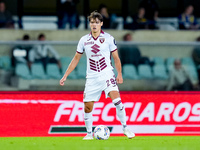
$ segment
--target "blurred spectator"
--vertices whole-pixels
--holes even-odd
[[[173,67],[170,71],[169,81],[167,87],[168,92],[170,90],[187,91],[194,90],[198,88],[198,86],[192,79],[189,73],[182,65],[180,60],[178,59],[177,58],[174,62],[174,66]]]
[[[145,9],[143,8],[139,8],[138,12],[133,18],[133,29],[148,29],[149,28],[148,25],[148,21],[145,17]]]
[[[196,20],[195,16],[193,14],[194,7],[192,5],[188,5],[190,6],[187,6],[185,10],[182,14],[178,16],[179,24],[179,29],[185,29],[189,30],[193,29],[191,30],[199,29],[200,26],[199,25]]]
[[[74,28],[78,27],[79,23],[79,17],[77,13],[76,6],[79,1],[80,0],[56,0],[58,1],[57,3],[57,7],[58,23],[58,28],[60,29],[64,29],[66,28],[66,24],[69,23],[69,27],[70,29],[74,29]]]
[[[103,24],[102,29],[116,28],[118,24],[115,20],[116,20],[116,15],[114,14],[110,14],[108,13],[108,9],[106,5],[102,4],[100,4],[99,7],[99,12],[103,17]]]
[[[32,45],[17,45],[19,46],[15,46],[12,51],[12,57],[11,55],[12,62],[12,66],[15,67],[17,63],[27,63],[28,66],[29,64],[28,56],[29,54],[30,49],[31,51]],[[30,38],[28,34],[25,34],[22,39],[22,41],[24,41],[25,42],[30,40]]]
[[[147,18],[148,19],[149,29],[157,29],[156,25],[155,24],[158,17],[158,13],[159,9],[157,2],[154,0],[142,0],[140,4],[139,3],[139,8],[144,8],[145,10],[145,18]]]
[[[0,1],[0,28],[14,28],[14,22],[12,18],[12,14],[7,10],[6,11],[6,6],[4,2],[2,1]]]
[[[193,60],[195,63],[198,73],[198,78],[200,82],[200,46],[196,46],[193,50],[192,55]],[[198,37],[197,37],[196,41],[199,42],[200,42],[200,36]]]
[[[154,63],[150,61],[148,57],[146,57],[142,56],[140,51],[138,47],[135,45],[123,45],[125,46],[121,46],[119,49],[121,59],[122,67],[125,64],[132,64],[136,66],[136,68],[137,68],[139,64],[148,64],[152,66],[153,64]],[[128,42],[129,42],[133,41],[132,36],[130,33],[128,33],[123,36],[123,41]]]
[[[45,71],[46,69],[46,67],[48,63],[57,63],[59,68],[61,68],[61,64],[59,59],[60,57],[56,50],[50,45],[40,44],[42,45],[37,45],[30,51],[29,55],[29,59],[32,65],[32,63],[37,63],[38,63],[38,62],[43,64]],[[46,39],[45,35],[44,34],[40,34],[38,37],[38,40],[41,41],[45,41]]]

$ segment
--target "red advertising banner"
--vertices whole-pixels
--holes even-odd
[[[0,137],[25,136],[73,136],[82,135],[86,134],[83,117],[83,104],[82,100],[83,96],[83,92],[0,92]],[[131,130],[137,134],[146,135],[152,134],[165,135],[200,135],[200,101],[199,103],[200,92],[125,92],[121,92],[122,101],[126,109],[127,124]],[[112,99],[105,99],[105,95],[103,93],[99,102],[95,103],[93,111],[93,121],[94,126],[102,124],[108,126],[111,131],[111,135],[122,135],[122,127],[116,115],[115,107],[111,100]]]

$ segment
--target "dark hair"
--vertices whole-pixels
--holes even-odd
[[[102,8],[106,8],[108,7],[104,4],[100,4],[98,9],[99,11],[100,12]]]
[[[123,37],[123,41],[127,41],[127,37],[129,36],[133,36],[129,33],[126,33]]]
[[[95,10],[96,11],[94,11],[89,15],[91,16],[88,16],[89,21],[91,21],[91,19],[95,19],[93,20],[98,19],[102,22],[103,22],[103,18],[101,14]]]
[[[196,38],[196,41],[200,42],[200,36]]]
[[[40,35],[39,33],[38,39],[40,39],[46,36],[42,33]]]
[[[194,9],[194,5],[190,4],[186,6],[184,10],[186,10],[188,7],[192,6]]]
[[[174,65],[179,64],[181,64],[181,60],[177,58],[174,60]]]
[[[4,3],[5,5],[5,1],[4,0],[0,0],[0,3]]]
[[[23,40],[29,40],[30,38],[28,34],[26,34],[23,36]]]

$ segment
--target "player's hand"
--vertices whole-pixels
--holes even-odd
[[[62,79],[60,81],[60,85],[63,86],[64,85],[64,81],[66,81],[66,77],[62,77]]]
[[[123,79],[122,74],[118,74],[117,78],[116,79],[116,80],[118,84],[122,84],[123,83]]]

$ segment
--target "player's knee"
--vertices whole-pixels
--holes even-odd
[[[89,113],[93,110],[91,108],[85,107],[84,111],[86,112],[84,113]]]
[[[92,111],[92,107],[86,105],[84,108],[85,113],[90,113]]]
[[[118,91],[110,91],[108,94],[109,97],[113,100],[117,98],[120,98],[120,95]]]
[[[84,112],[86,113],[90,113],[92,111],[94,102],[85,102],[84,105]]]

